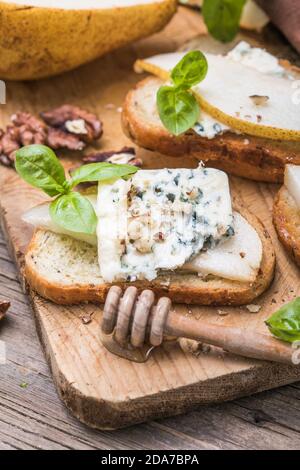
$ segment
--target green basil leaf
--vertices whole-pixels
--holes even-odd
[[[202,12],[204,20],[210,34],[216,39],[222,42],[229,42],[234,39],[239,29],[240,21],[242,13],[246,0],[204,0],[202,8]]]
[[[68,189],[64,168],[63,167],[53,151],[48,147],[41,145],[32,145],[21,148],[16,154],[16,170],[18,173],[26,182],[35,187],[41,189],[47,194],[52,197],[66,193]]]
[[[269,318],[266,322],[266,324],[273,335],[282,340],[288,342],[292,343],[295,341],[300,341],[300,296],[294,300],[290,302],[282,307]]]
[[[195,97],[187,91],[168,86],[163,86],[158,90],[157,97],[157,105],[160,118],[165,127],[174,135],[178,135],[185,132],[194,126],[199,117],[200,109]]]
[[[199,51],[192,51],[187,53],[177,65],[173,69],[171,73],[171,78],[173,82],[176,86],[184,89],[188,89],[197,84],[203,80],[207,74],[208,66],[207,60],[203,53]]]
[[[69,192],[71,193],[59,197],[52,202],[50,206],[50,214],[52,219],[56,224],[65,229],[74,232],[80,233],[93,234],[96,232],[97,218],[95,211],[89,200],[77,192]]]
[[[84,165],[77,169],[72,173],[72,177],[69,183],[70,187],[72,188],[79,184],[79,183],[88,182],[102,181],[120,178],[136,173],[139,169],[137,167],[130,165],[121,164],[99,163],[92,163],[87,165]]]

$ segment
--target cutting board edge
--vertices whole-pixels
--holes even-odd
[[[60,398],[70,412],[81,422],[89,427],[104,431],[111,431],[150,421],[179,415],[196,409],[201,406],[215,404],[229,401],[279,387],[300,380],[300,371],[293,366],[289,366],[266,362],[256,363],[239,372],[233,371],[221,376],[167,390],[160,391],[151,395],[120,401],[116,401],[86,396],[71,383],[67,380],[52,354],[50,343],[45,338],[38,311],[34,299],[36,294],[29,292],[31,305],[34,315],[37,332],[58,393]]]
[[[90,427],[101,430],[114,430],[151,420],[182,414],[203,405],[213,404],[228,401],[253,394],[300,380],[300,371],[295,370],[294,366],[286,366],[270,363],[254,364],[239,372],[233,371],[224,375],[171,389],[158,392],[152,395],[114,402],[99,398],[90,397],[83,394],[71,383],[67,380],[52,354],[50,344],[46,339],[46,334],[43,330],[36,300],[38,296],[28,288],[23,272],[24,262],[24,257],[21,252],[16,251],[14,244],[9,235],[9,226],[5,216],[6,212],[0,201],[0,224],[7,242],[9,251],[16,263],[18,276],[25,294],[29,295],[29,299],[34,315],[37,332],[59,396],[70,412],[80,421]],[[234,374],[234,389],[231,380]]]

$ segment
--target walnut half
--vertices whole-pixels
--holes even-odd
[[[102,123],[95,114],[76,106],[66,104],[62,106],[46,112],[42,112],[41,115],[42,119],[50,126],[54,128],[59,129],[64,133],[73,135],[77,137],[85,143],[91,143],[99,139],[103,133],[103,127]]]
[[[101,137],[103,132],[102,124],[95,114],[75,106],[68,105],[64,105],[53,110],[41,113],[41,119],[29,113],[19,111],[11,116],[11,123],[7,126],[5,130],[0,130],[0,163],[9,167],[14,167],[15,153],[23,146],[34,144],[42,144],[47,145],[54,150],[65,149],[73,151],[81,151],[86,147],[87,143],[93,142]]]

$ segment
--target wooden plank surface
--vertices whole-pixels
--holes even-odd
[[[63,400],[81,420],[92,426],[110,428],[186,410],[200,403],[206,403],[229,399],[293,381],[300,377],[299,372],[294,368],[245,360],[215,351],[197,358],[183,353],[178,348],[166,346],[156,352],[152,359],[145,365],[137,365],[112,356],[101,347],[98,336],[100,309],[94,306],[70,308],[58,307],[35,296],[33,302],[38,328],[55,381]],[[105,125],[105,137],[102,143],[104,148],[118,148],[127,141],[121,132],[117,113],[125,93],[138,79],[131,71],[132,63],[137,56],[173,49],[203,30],[199,16],[190,12],[181,12],[164,34],[113,54],[97,62],[65,76],[30,84],[8,84],[9,100],[2,117],[2,123],[7,121],[9,115],[19,109],[37,112],[65,101],[83,105],[96,110],[103,117]],[[228,309],[228,316],[221,316],[213,309],[192,309],[199,319],[221,324],[240,325],[263,330],[263,319],[269,315],[272,299],[280,304],[300,294],[296,287],[299,273],[294,265],[288,261],[276,238],[270,215],[275,188],[234,179],[232,183],[235,190],[264,221],[272,234],[278,256],[278,265],[274,287],[258,301],[262,307],[259,315],[251,315],[246,309]],[[18,181],[12,170],[1,170],[1,193],[2,221],[17,261],[22,265],[22,255],[30,236],[30,230],[20,222],[20,216],[23,211],[41,200],[42,196]],[[179,162],[140,151],[140,155],[145,159],[147,167],[160,166],[195,166],[196,162],[190,161]],[[93,315],[92,324],[84,325],[80,319],[87,311]],[[105,106],[112,102],[115,106],[111,111]],[[66,160],[67,165],[74,163]],[[185,307],[179,307],[185,312]]]
[[[228,403],[202,407],[185,415],[130,427],[119,431],[105,432],[90,429],[82,424],[69,413],[58,397],[41,346],[37,337],[31,310],[18,282],[16,269],[6,248],[6,244],[0,230],[0,296],[11,299],[12,306],[7,317],[0,326],[0,340],[6,342],[7,356],[7,365],[0,365],[0,450],[9,449],[149,449],[192,449],[300,449],[300,384],[295,384]],[[27,384],[27,388],[22,388],[20,384]]]

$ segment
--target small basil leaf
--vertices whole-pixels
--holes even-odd
[[[202,8],[202,12],[204,20],[210,34],[216,39],[222,42],[229,42],[234,39],[239,29],[240,21],[242,13],[246,0],[204,0]]]
[[[173,82],[176,86],[184,89],[188,89],[202,81],[205,77],[207,75],[208,65],[206,58],[202,52],[198,51],[191,51],[185,55],[182,59],[174,68],[171,73],[171,78]]]
[[[59,197],[52,202],[50,206],[50,214],[52,219],[56,224],[65,229],[74,232],[80,233],[93,234],[96,232],[97,218],[93,207],[89,200],[77,192],[69,192],[71,193]]]
[[[130,165],[121,164],[99,163],[93,163],[86,165],[84,165],[77,169],[72,173],[72,177],[69,182],[71,189],[80,183],[89,182],[102,181],[125,177],[133,174],[137,172],[138,168],[134,166]]]
[[[195,97],[187,91],[168,86],[163,86],[158,90],[157,97],[157,105],[160,118],[165,127],[174,135],[178,135],[185,132],[194,126],[199,117],[200,109]]]
[[[21,148],[16,154],[16,169],[18,173],[26,182],[35,187],[43,190],[47,194],[52,197],[62,194],[67,192],[67,182],[65,176],[65,172],[63,167],[53,151],[48,147],[41,145],[32,145]]]
[[[266,322],[266,324],[273,335],[282,340],[288,342],[292,343],[295,341],[300,341],[300,296],[294,300],[290,302],[282,307],[269,318]]]

